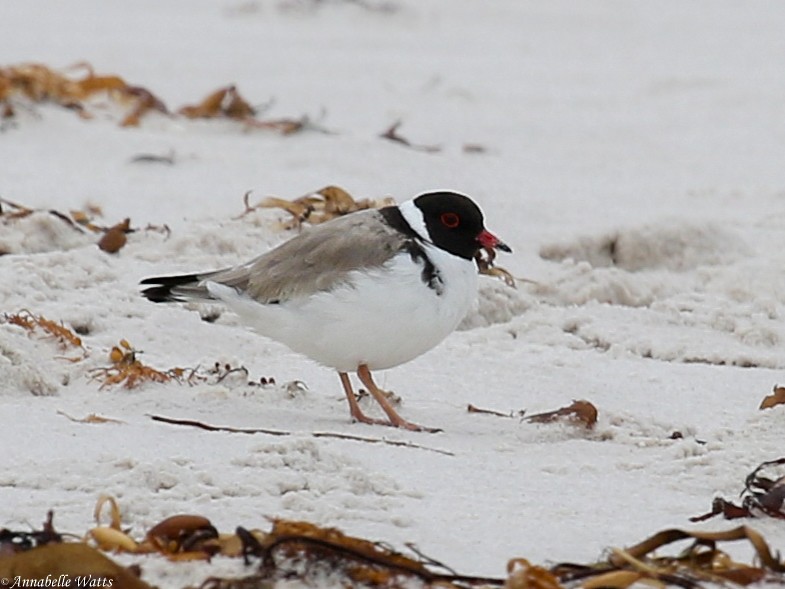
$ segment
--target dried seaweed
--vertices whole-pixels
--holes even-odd
[[[217,540],[219,535],[216,529],[207,518],[197,515],[186,514],[172,516],[158,523],[146,533],[145,540],[159,552],[169,555],[177,555],[177,560],[204,559],[221,552],[221,547]]]
[[[129,536],[127,531],[121,528],[121,511],[114,497],[106,495],[101,495],[98,500],[94,509],[93,515],[97,526],[88,531],[84,538],[85,542],[94,543],[100,550],[115,552],[129,552],[134,553],[141,552],[139,543]],[[105,504],[109,506],[109,523],[105,525],[100,525]]]
[[[83,119],[92,119],[90,100],[98,95],[105,95],[110,101],[128,108],[118,124],[123,127],[137,127],[148,113],[154,112],[191,119],[224,119],[240,122],[246,131],[261,130],[274,132],[286,136],[306,131],[334,134],[306,115],[296,118],[261,119],[257,108],[242,96],[234,84],[223,86],[211,92],[201,100],[181,107],[172,115],[162,100],[146,88],[128,83],[120,76],[115,74],[97,75],[89,63],[82,62],[62,72],[40,63],[29,63],[0,67],[0,121],[13,120],[17,110],[12,100],[24,99],[35,104],[50,102],[76,112]],[[397,121],[378,136],[416,151],[428,153],[441,152],[442,146],[414,143],[399,133],[401,121]],[[468,143],[463,146],[464,153],[481,153],[485,151],[484,146],[474,143]],[[172,163],[168,158],[134,160]],[[84,72],[80,77],[72,71]]]
[[[250,191],[244,195],[243,200],[245,210],[238,218],[242,217],[260,208],[279,208],[290,214],[292,218],[283,225],[285,229],[299,228],[303,223],[318,224],[328,221],[336,217],[341,216],[357,211],[372,208],[380,208],[394,204],[394,200],[390,198],[357,200],[341,187],[330,185],[313,192],[291,200],[271,196],[265,198],[255,205],[249,205]]]
[[[183,106],[177,112],[188,118],[225,118],[243,121],[250,119],[256,114],[256,110],[241,96],[235,85],[230,85],[211,92],[200,102],[194,105]]]
[[[385,131],[379,135],[381,138],[389,140],[414,150],[429,153],[435,153],[441,151],[441,146],[435,145],[415,144],[399,134],[397,129],[402,125],[402,121],[396,121]]]
[[[73,69],[87,70],[82,78],[70,77],[45,65],[37,63],[30,63],[0,68],[0,101],[6,102],[12,98],[21,96],[35,103],[52,102],[76,111],[84,118],[90,117],[84,101],[99,93],[104,93],[110,98],[119,103],[130,105],[130,109],[121,122],[121,126],[137,126],[142,116],[151,111],[168,112],[163,102],[145,88],[128,84],[118,75],[96,75],[91,66],[86,63],[77,64]]]
[[[544,567],[533,565],[526,559],[518,558],[509,561],[507,565],[508,578],[504,585],[504,589],[559,589],[563,587],[560,581],[554,573]]]
[[[164,236],[164,240],[168,240],[172,232],[170,227],[166,224],[159,225],[147,223],[149,224],[143,228],[144,232],[152,232],[161,234]]]
[[[489,150],[485,146],[477,143],[465,143],[462,147],[463,153],[470,154],[484,154]]]
[[[53,511],[49,510],[46,519],[42,525],[42,529],[37,531],[14,531],[6,529],[0,529],[0,557],[11,554],[28,550],[40,546],[46,545],[52,543],[60,543],[63,539],[62,535],[55,530],[53,523]]]
[[[153,589],[139,578],[139,568],[134,566],[126,567],[119,565],[97,550],[83,543],[62,543],[46,545],[0,559],[0,574],[6,586],[37,587],[70,586],[97,587],[113,587],[119,589]]]
[[[127,86],[121,90],[120,95],[124,100],[131,103],[131,110],[122,120],[120,124],[123,127],[135,127],[139,125],[142,117],[149,112],[157,111],[164,114],[168,114],[167,108],[162,101],[146,89],[138,86]]]
[[[531,415],[523,418],[530,423],[550,423],[556,421],[561,421],[591,429],[595,426],[598,416],[597,407],[590,402],[585,400],[575,400],[571,405],[552,411]]]
[[[126,218],[121,222],[113,226],[106,229],[103,235],[98,242],[98,247],[102,250],[108,253],[116,253],[126,244],[127,240],[126,235],[134,231],[130,226],[130,219]]]
[[[474,259],[480,274],[492,276],[499,278],[512,288],[516,288],[516,280],[509,271],[501,267],[496,267],[494,263],[497,253],[493,248],[482,247],[477,253]]]
[[[588,589],[599,587],[612,587],[625,588],[636,582],[657,582],[659,586],[676,585],[690,589],[700,587],[702,583],[747,585],[762,580],[773,573],[782,574],[785,570],[785,564],[776,558],[761,535],[753,529],[743,526],[731,530],[716,532],[694,532],[677,529],[664,530],[627,549],[614,549],[606,562],[590,566],[563,564],[553,567],[552,571],[564,582],[583,580],[582,587]],[[718,542],[747,540],[756,553],[761,566],[752,566],[736,562],[716,546]],[[693,540],[692,544],[673,556],[655,555],[662,547],[683,540]]]
[[[170,424],[197,428],[207,431],[217,431],[246,434],[259,434],[275,436],[286,436],[295,435],[295,432],[284,430],[276,430],[264,428],[237,428],[229,426],[217,426],[194,420],[168,417],[159,415],[150,415],[151,420]],[[391,440],[383,438],[375,438],[332,432],[311,432],[310,436],[316,438],[329,438],[362,442],[376,444],[380,444],[424,450],[454,457],[454,453],[445,450],[424,446],[407,441],[397,440]]]
[[[129,159],[130,163],[157,163],[169,165],[174,165],[177,159],[174,150],[170,150],[167,154],[161,155],[162,154],[142,153],[138,154]]]
[[[712,503],[711,512],[690,518],[694,522],[707,520],[717,515],[722,515],[726,519],[731,519],[757,517],[769,517],[777,519],[785,519],[785,457],[761,463],[746,477],[742,494],[741,506],[716,496]]]
[[[4,119],[11,119],[16,113],[10,100],[22,98],[34,103],[52,102],[76,112],[84,119],[92,118],[89,100],[97,95],[103,94],[115,103],[124,105],[128,109],[118,124],[122,127],[137,127],[148,113],[157,112],[171,116],[164,102],[146,88],[129,84],[119,75],[97,75],[89,63],[81,63],[69,69],[86,71],[82,77],[67,74],[38,63],[31,63],[0,68],[0,116]],[[277,132],[282,135],[290,135],[301,131],[312,130],[329,133],[305,116],[296,119],[290,118],[263,120],[256,118],[257,109],[241,96],[235,85],[228,85],[211,92],[198,103],[181,107],[176,114],[191,119],[227,119],[242,122],[246,130],[259,129]],[[134,161],[154,161],[146,159]]]
[[[77,230],[86,229],[92,232],[102,232],[104,229],[92,223],[92,219],[96,216],[100,216],[101,212],[100,208],[94,205],[88,205],[84,211],[74,210],[70,211],[67,214],[54,209],[35,209],[9,200],[4,198],[0,198],[0,220],[7,222],[12,222],[29,216],[37,212],[47,213],[52,215]]]
[[[82,352],[83,356],[75,358],[67,358],[72,361],[77,361],[83,358],[86,353],[81,338],[63,324],[47,319],[42,315],[35,315],[26,309],[16,313],[11,314],[5,313],[2,317],[1,323],[7,323],[21,327],[30,333],[39,330],[43,331],[47,336],[55,340],[64,351],[70,349],[77,348]]]
[[[206,560],[216,555],[244,559],[246,565],[256,564],[255,571],[240,578],[208,577],[200,587],[215,589],[247,589],[273,586],[277,581],[298,581],[305,586],[335,586],[394,589],[408,587],[452,589],[485,588],[523,589],[604,588],[625,589],[636,584],[662,588],[672,586],[695,589],[709,585],[744,586],[759,582],[784,583],[785,564],[774,554],[761,534],[745,526],[718,532],[696,532],[677,529],[665,529],[626,549],[613,548],[605,560],[589,564],[561,563],[548,568],[532,564],[522,557],[508,561],[506,579],[463,575],[408,544],[411,556],[378,542],[347,535],[338,529],[322,527],[309,522],[273,519],[269,532],[238,526],[233,534],[220,534],[206,517],[194,514],[178,514],[166,518],[149,528],[140,538],[123,529],[121,509],[113,497],[101,495],[94,509],[95,527],[85,535],[82,542],[64,542],[64,536],[54,530],[51,511],[41,532],[15,532],[0,529],[0,573],[22,570],[34,578],[33,563],[45,562],[46,572],[79,570],[94,574],[133,575],[85,544],[93,545],[102,550],[132,554],[157,554],[171,561]],[[721,542],[747,541],[755,554],[756,564],[738,563],[719,547]],[[692,543],[672,554],[664,554],[663,548],[686,540]],[[135,577],[123,577],[122,587],[147,587],[134,583]]]
[[[97,368],[91,372],[92,377],[102,381],[101,388],[121,384],[127,389],[132,389],[146,382],[155,382],[164,383],[174,379],[180,379],[186,371],[182,368],[173,368],[164,372],[143,364],[137,357],[141,352],[133,348],[127,340],[121,340],[118,345],[113,347],[109,355],[112,365],[108,367]]]
[[[4,198],[0,198],[0,217],[5,221],[18,219],[26,217],[35,212],[35,210]],[[4,205],[11,210],[8,211],[4,210],[3,204]]]
[[[775,386],[773,389],[772,394],[765,397],[760,404],[759,409],[768,409],[780,405],[785,404],[785,387]]]
[[[471,413],[492,415],[494,416],[510,418],[520,418],[524,416],[526,412],[526,410],[511,411],[507,413],[502,412],[490,409],[486,409],[478,407],[472,404],[467,404],[467,412]]]
[[[91,424],[107,424],[105,423],[121,424],[125,423],[123,421],[98,415],[94,413],[89,414],[83,418],[76,418],[63,411],[58,410],[57,413],[76,423]]]
[[[110,227],[106,227],[95,223],[95,218],[102,215],[101,208],[94,205],[87,205],[85,210],[72,210],[66,213],[53,209],[33,209],[0,197],[0,219],[4,222],[13,222],[26,217],[36,212],[47,213],[62,221],[75,230],[82,233],[87,232],[103,234],[97,243],[100,249],[109,253],[115,253],[127,243],[127,234],[137,231],[130,227],[130,219],[126,219]],[[2,207],[3,203],[8,207],[9,211],[3,211]],[[154,230],[159,229],[149,225],[147,229]],[[164,226],[167,232],[169,227]]]
[[[97,205],[91,204],[86,205],[84,210],[69,210],[70,219],[78,225],[87,229],[92,232],[97,233],[103,231],[102,227],[94,224],[93,221],[96,217],[101,217],[103,213],[102,209]]]
[[[519,418],[531,423],[543,423],[562,422],[583,427],[591,430],[596,424],[598,416],[598,411],[595,405],[585,400],[575,400],[571,405],[547,412],[526,416],[526,410],[504,412],[480,408],[472,404],[467,405],[467,411],[470,413],[491,415],[499,417],[512,418]]]
[[[262,559],[260,572],[256,578],[258,582],[286,579],[294,575],[307,583],[328,574],[332,580],[331,584],[356,587],[383,587],[387,588],[410,587],[413,580],[427,587],[457,588],[462,587],[500,587],[504,585],[503,579],[459,575],[452,572],[436,572],[433,567],[444,568],[441,564],[417,552],[418,559],[407,556],[379,543],[347,535],[334,528],[325,528],[301,521],[273,520],[273,528],[259,543],[252,554]]]
[[[256,587],[282,579],[296,578],[308,585],[328,576],[335,585],[359,587],[411,587],[414,580],[422,587],[463,588],[470,587],[503,587],[507,589],[556,589],[579,586],[583,589],[615,588],[624,589],[636,583],[665,587],[671,585],[694,589],[707,584],[746,585],[764,580],[781,580],[785,565],[775,557],[762,537],[755,531],[744,527],[722,532],[692,532],[675,529],[664,530],[627,549],[613,549],[607,561],[586,565],[564,563],[549,568],[533,565],[523,558],[509,560],[506,579],[476,577],[434,570],[433,566],[445,567],[417,552],[418,560],[405,556],[380,544],[348,536],[335,529],[319,527],[309,523],[276,520],[270,533],[245,553],[262,559],[260,574],[245,578],[245,583],[254,578]],[[720,541],[749,540],[761,565],[737,563],[716,546]],[[692,545],[673,556],[656,554],[662,547],[682,540],[693,540]],[[234,583],[242,580],[212,579],[203,586],[228,588],[248,586]]]
[[[217,118],[235,120],[243,123],[246,130],[258,129],[275,132],[284,135],[290,135],[307,130],[327,131],[312,123],[308,116],[303,116],[297,119],[287,118],[262,120],[257,117],[258,111],[252,105],[241,96],[235,85],[228,85],[212,92],[197,104],[184,106],[178,110],[178,114],[191,119],[213,119]]]
[[[327,134],[333,133],[312,122],[306,114],[297,119],[287,118],[260,120],[252,118],[246,119],[244,123],[247,130],[259,129],[264,130],[273,131],[285,136],[308,130],[315,131]]]
[[[84,540],[106,551],[139,554],[158,553],[173,561],[206,560],[217,554],[232,556],[239,556],[241,541],[228,535],[220,535],[208,519],[200,515],[180,514],[166,518],[149,529],[143,538],[138,540],[132,537],[127,530],[122,529],[121,522],[122,517],[119,506],[112,496],[101,495],[93,513],[97,525],[86,533]],[[100,525],[105,504],[109,506],[109,514],[110,520],[107,525]]]

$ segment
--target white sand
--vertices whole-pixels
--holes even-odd
[[[687,518],[707,511],[715,494],[735,500],[747,473],[759,463],[784,455],[785,407],[759,412],[758,403],[782,377],[785,288],[785,7],[771,2],[571,2],[367,0],[376,11],[343,1],[183,0],[110,3],[46,0],[6,6],[0,19],[1,65],[35,61],[62,68],[80,60],[148,88],[175,109],[231,82],[255,105],[275,101],[262,118],[310,116],[335,134],[307,133],[284,137],[224,121],[197,122],[151,114],[138,129],[120,129],[118,109],[95,105],[89,122],[57,105],[16,106],[17,118],[0,133],[0,196],[36,208],[65,211],[94,203],[103,208],[107,225],[130,216],[133,227],[168,223],[172,237],[137,231],[118,255],[109,255],[44,211],[1,228],[0,293],[0,312],[27,310],[83,331],[88,358],[70,364],[54,342],[0,324],[0,527],[37,526],[51,507],[59,530],[83,533],[92,525],[92,507],[102,492],[116,496],[135,535],[167,516],[188,511],[208,516],[220,530],[267,525],[265,516],[304,519],[400,547],[406,542],[468,574],[503,576],[506,559],[588,562],[600,558],[607,547],[629,545],[663,528],[724,529],[737,525],[718,518],[697,526]],[[484,277],[477,309],[445,343],[410,364],[379,374],[379,383],[403,396],[402,415],[446,431],[433,435],[351,424],[336,375],[247,330],[226,312],[212,325],[181,305],[153,305],[138,295],[137,281],[155,274],[216,268],[244,261],[288,237],[276,228],[277,212],[256,213],[237,220],[244,193],[296,197],[329,184],[341,185],[359,198],[390,195],[401,201],[427,189],[451,187],[473,195],[485,210],[488,226],[516,250],[498,262],[527,280],[515,291]],[[253,379],[273,376],[278,387],[249,387],[242,378],[190,386],[173,383],[102,389],[88,371],[108,364],[108,351],[123,337],[144,352],[141,360],[157,368],[207,366],[219,361],[247,367]],[[500,410],[546,411],[577,399],[590,399],[600,410],[595,432],[466,413],[467,404]],[[211,565],[171,565],[160,559],[142,559],[147,580],[170,588],[198,582],[208,575],[243,571],[241,564],[218,559]],[[207,432],[152,422],[149,413],[240,427],[265,427],[295,432],[286,438]],[[407,440],[456,454],[309,437],[315,430]],[[377,137],[399,118],[401,134],[416,143],[442,146],[440,153],[421,153]],[[777,550],[785,550],[785,530],[777,521],[751,520]],[[80,417],[97,412],[125,424],[74,424],[57,411]],[[137,154],[171,152],[175,165],[128,163]],[[284,383],[301,380],[308,388],[290,395]],[[486,153],[463,153],[464,144],[480,144]]]

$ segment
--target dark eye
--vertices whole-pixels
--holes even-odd
[[[442,214],[440,218],[443,225],[451,229],[458,227],[460,223],[460,217],[455,213],[447,212]]]

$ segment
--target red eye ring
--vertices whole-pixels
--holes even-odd
[[[453,229],[460,225],[460,218],[458,214],[451,212],[442,213],[440,219],[442,224],[448,228]]]

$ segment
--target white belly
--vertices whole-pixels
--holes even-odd
[[[457,327],[475,300],[477,288],[477,272],[473,262],[427,247],[427,254],[439,271],[442,282],[441,292],[429,287],[422,279],[422,265],[413,263],[408,254],[396,256],[387,266],[369,274],[355,273],[352,285],[275,305],[262,305],[230,289],[209,289],[259,333],[283,343],[292,349],[324,365],[346,372],[355,371],[360,364],[367,364],[371,371],[390,368],[414,359],[438,344]]]

